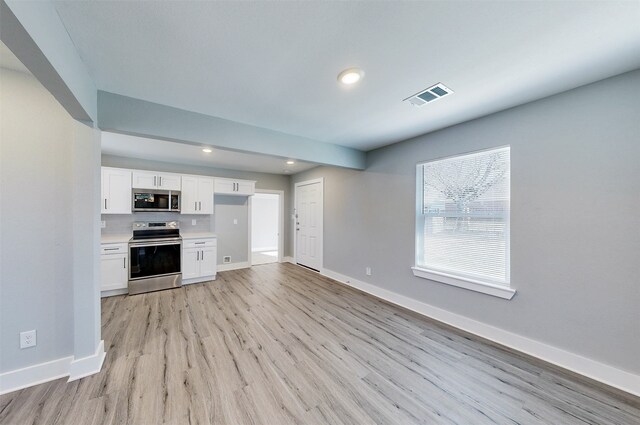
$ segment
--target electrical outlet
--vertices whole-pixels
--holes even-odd
[[[106,228],[106,222],[105,220],[101,220],[101,228]]]
[[[231,261],[231,257],[229,256],[224,256],[223,259],[223,263],[230,263]]]
[[[234,219],[233,222],[234,225],[237,225],[238,223],[238,219]]]
[[[31,347],[36,346],[37,342],[36,337],[36,330],[32,330],[28,331],[22,332],[20,334],[20,348],[22,349]]]
[[[372,275],[372,271],[371,267],[366,267],[365,272],[367,276],[371,276]]]
[[[195,226],[197,222],[196,219],[192,219],[192,223],[191,221],[192,226]]]

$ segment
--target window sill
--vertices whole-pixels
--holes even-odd
[[[470,290],[490,295],[509,300],[512,299],[516,292],[516,290],[508,287],[454,276],[417,267],[412,267],[413,274],[418,277]]]

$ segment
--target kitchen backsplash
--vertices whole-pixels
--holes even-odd
[[[185,215],[177,213],[151,212],[137,212],[132,214],[122,215],[103,214],[100,219],[106,222],[106,227],[101,229],[102,235],[126,234],[131,233],[132,229],[132,224],[137,221],[180,221],[180,228],[182,233],[199,232],[214,232],[214,222],[209,215]],[[194,218],[196,221],[196,225],[191,225]]]

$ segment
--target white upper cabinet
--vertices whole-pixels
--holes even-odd
[[[214,186],[214,179],[209,177],[195,176],[182,176],[181,197],[181,214],[213,214],[214,210],[213,200]]]
[[[170,173],[162,173],[150,171],[144,171],[134,170],[132,178],[132,187],[136,189],[156,189],[176,191],[181,191],[181,175]]]
[[[132,172],[129,170],[105,167],[101,168],[101,214],[132,214],[132,198],[131,187]]]
[[[255,181],[239,180],[233,179],[215,178],[215,194],[222,194],[229,195],[248,196],[255,194]]]

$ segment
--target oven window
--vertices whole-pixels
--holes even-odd
[[[169,245],[162,245],[138,247],[130,247],[130,279],[136,279],[175,273],[180,273],[181,244],[171,244]]]

